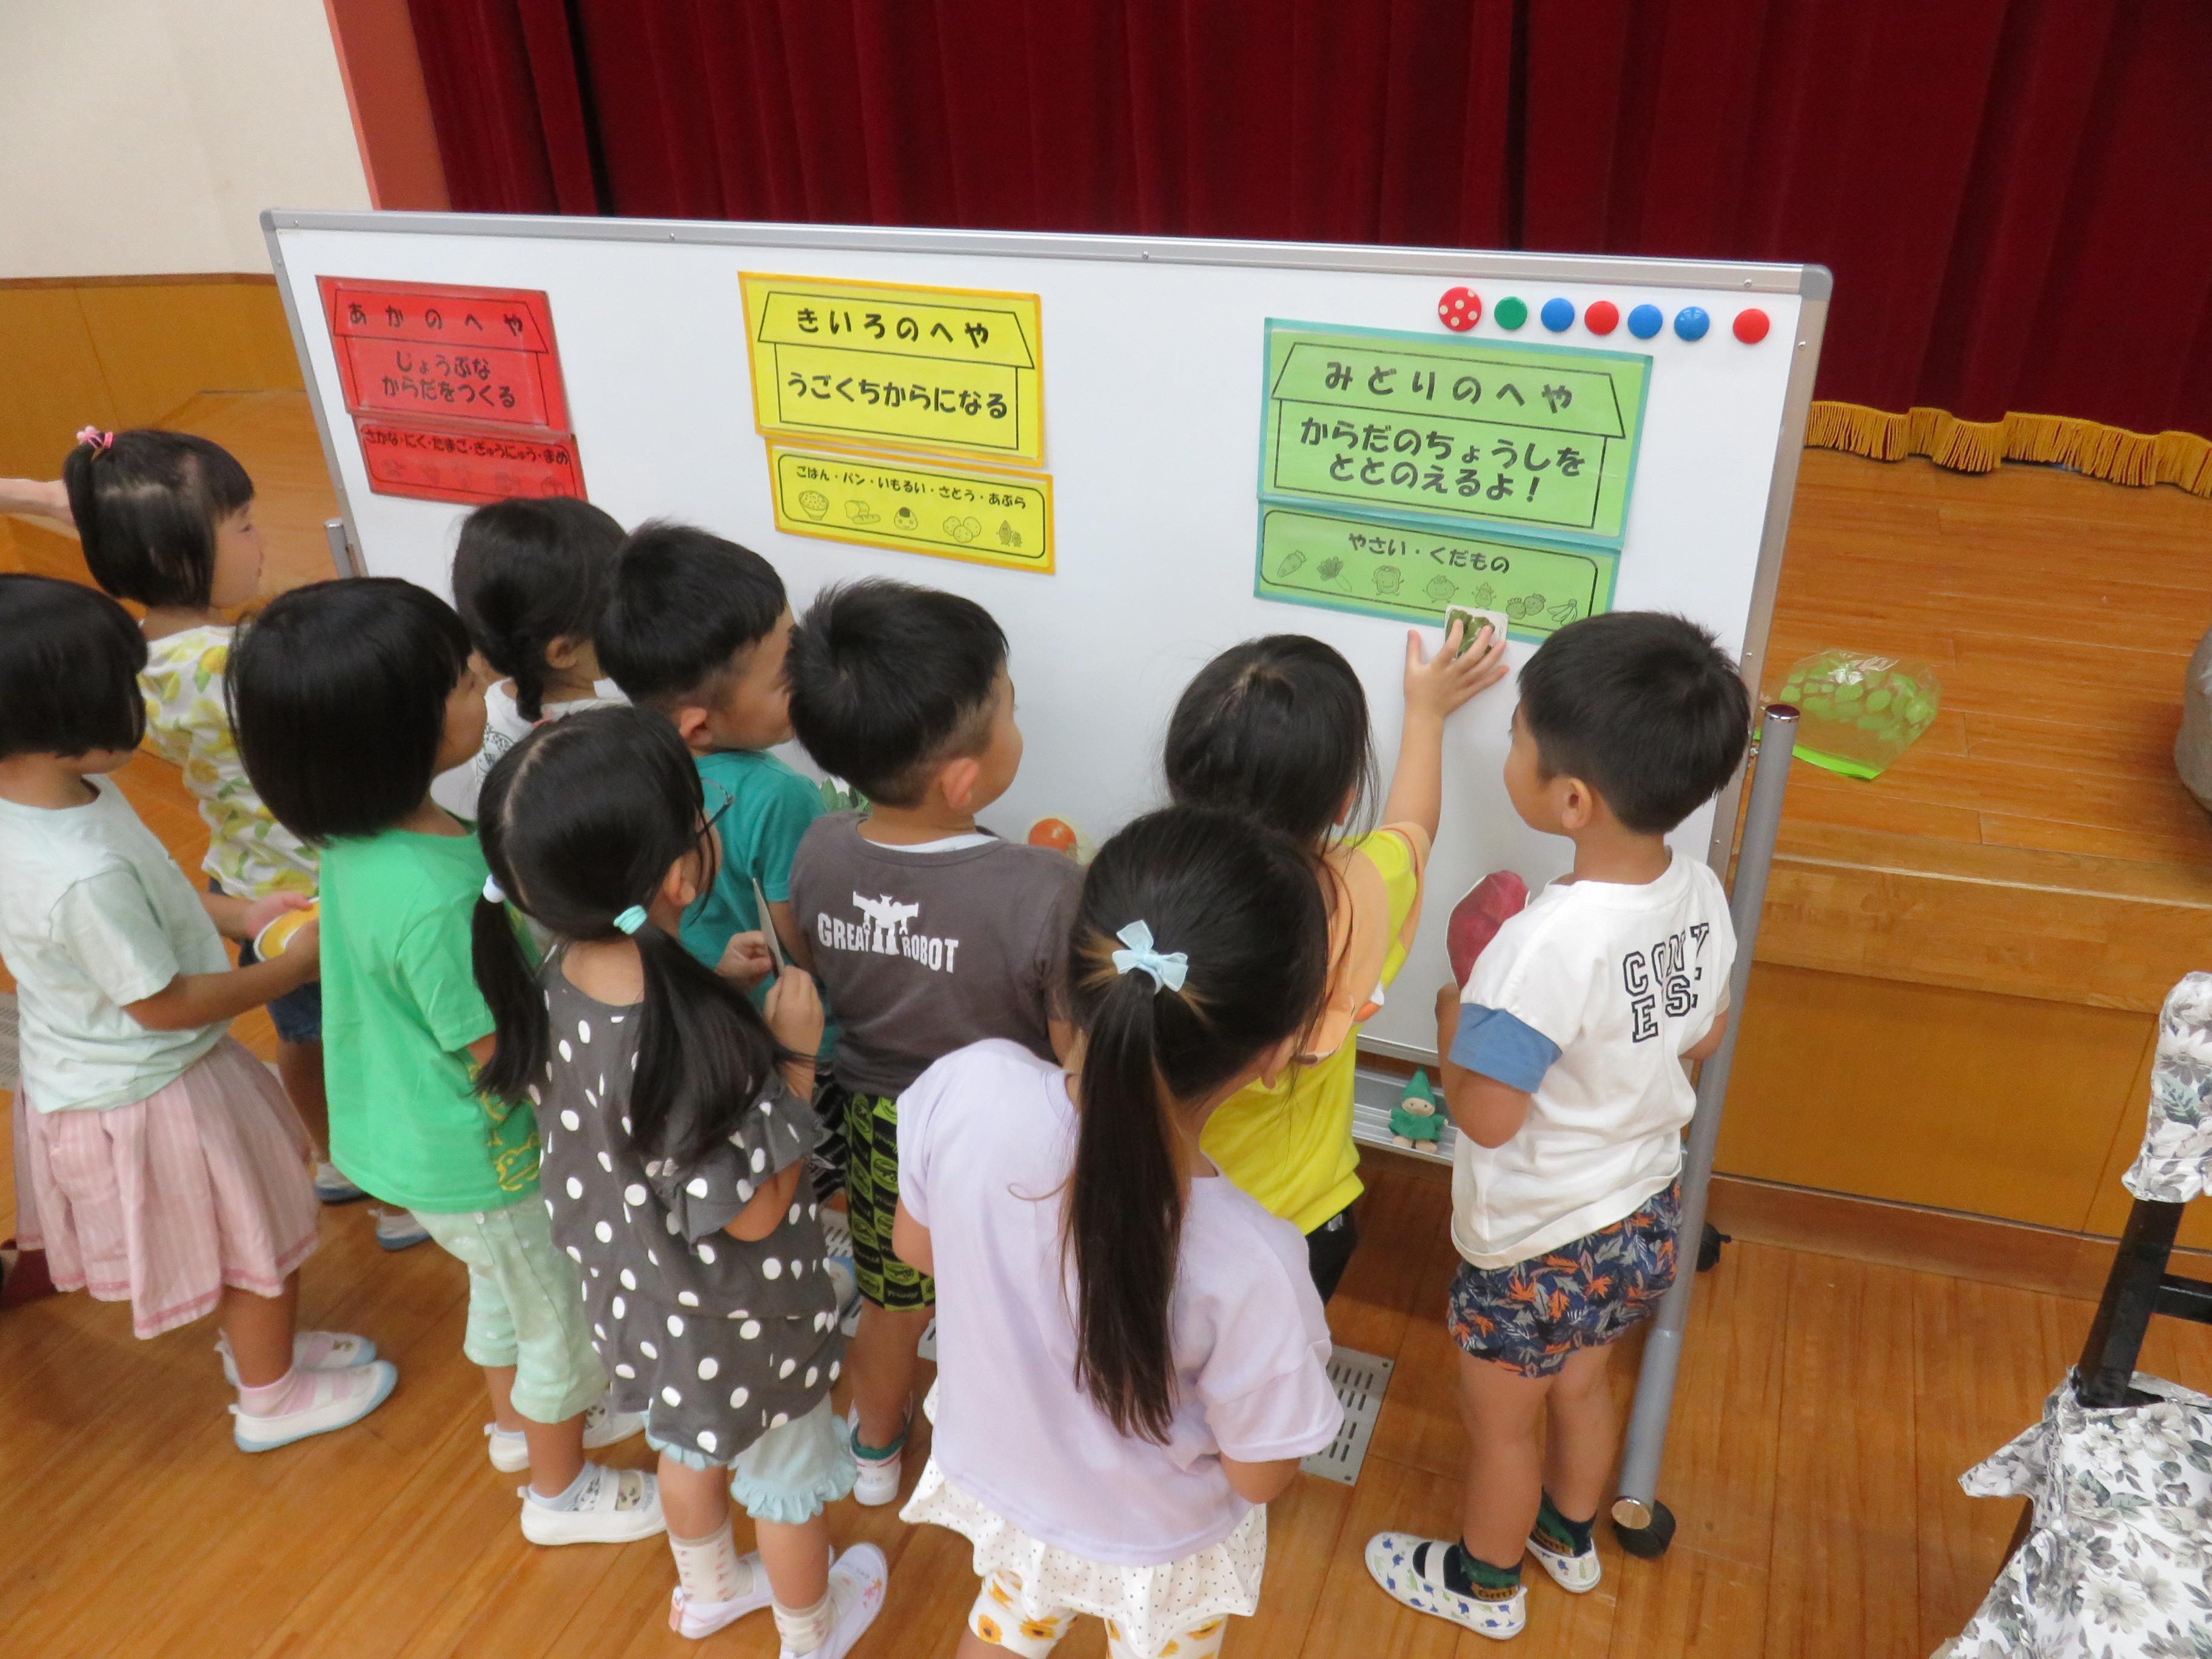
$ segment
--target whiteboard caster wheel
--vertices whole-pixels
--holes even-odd
[[[1648,1506],[1636,1499],[1617,1498],[1611,1511],[1615,1538],[1626,1553],[1638,1559],[1656,1559],[1663,1555],[1671,1545],[1676,1530],[1676,1521],[1670,1510],[1655,1498]]]
[[[1696,1264],[1697,1271],[1701,1273],[1710,1272],[1720,1263],[1723,1244],[1732,1242],[1731,1237],[1721,1232],[1711,1224],[1706,1222],[1702,1228]]]

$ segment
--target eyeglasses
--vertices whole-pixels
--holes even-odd
[[[734,804],[735,795],[726,787],[719,784],[708,784],[708,787],[720,798],[720,802],[706,817],[704,829],[710,831]]]

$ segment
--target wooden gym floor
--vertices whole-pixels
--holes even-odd
[[[138,1344],[122,1310],[73,1295],[0,1315],[0,1652],[66,1656],[536,1656],[773,1655],[769,1623],[755,1618],[702,1645],[673,1638],[665,1623],[672,1569],[663,1544],[537,1551],[519,1537],[512,1484],[483,1460],[480,1378],[459,1354],[465,1275],[433,1247],[384,1255],[359,1205],[326,1215],[323,1249],[303,1272],[305,1320],[371,1334],[402,1368],[399,1392],[357,1429],[257,1458],[233,1450],[207,1324]],[[1659,1563],[1626,1559],[1601,1527],[1605,1583],[1577,1601],[1532,1572],[1531,1621],[1516,1652],[1643,1658],[1923,1656],[1964,1624],[1996,1566],[2018,1508],[1963,1497],[1955,1476],[2032,1422],[2081,1342],[2091,1305],[2050,1295],[1746,1243],[1700,1281],[1661,1494],[1680,1518],[1677,1544]],[[1272,1558],[1261,1613],[1231,1635],[1230,1653],[1279,1659],[1468,1659],[1493,1651],[1482,1639],[1399,1609],[1367,1581],[1359,1547],[1375,1529],[1451,1530],[1459,1454],[1451,1350],[1441,1318],[1451,1268],[1447,1189],[1428,1170],[1370,1155],[1362,1248],[1330,1314],[1343,1346],[1395,1357],[1398,1366],[1357,1488],[1304,1478],[1271,1511]],[[296,395],[196,399],[172,419],[236,448],[262,485],[272,587],[321,574],[319,455]],[[859,1659],[949,1654],[974,1587],[960,1540],[843,1504],[831,1516],[840,1542],[873,1538],[893,1559],[890,1603]],[[1807,457],[1808,502],[1831,490],[1870,511],[1889,489],[1942,491],[1944,478],[1816,453]],[[204,842],[174,774],[143,758],[124,775],[134,800],[189,870]],[[2197,1388],[2212,1387],[2212,1331],[2165,1323],[2154,1331],[2144,1367]],[[52,538],[15,536],[15,566],[68,569]],[[2137,493],[2026,472],[2028,495],[2055,482],[2130,511]],[[1103,1642],[1094,1624],[1061,1650],[1096,1659]],[[0,1170],[0,1236],[10,1229],[12,1184]],[[1636,1356],[1633,1339],[1616,1372],[1625,1398]],[[266,1054],[265,1018],[238,1030]],[[633,1441],[615,1461],[643,1465],[648,1454]]]

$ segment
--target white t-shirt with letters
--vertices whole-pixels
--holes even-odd
[[[1736,948],[1724,890],[1709,866],[1678,854],[1665,873],[1644,885],[1580,880],[1554,883],[1504,924],[1478,959],[1465,990],[1452,1061],[1532,1095],[1528,1118],[1511,1140],[1491,1149],[1459,1136],[1454,1169],[1453,1240],[1462,1258],[1480,1270],[1511,1266],[1625,1218],[1674,1180],[1682,1162],[1680,1132],[1694,1112],[1694,1095],[1680,1057],[1707,1035],[1726,1000]]]

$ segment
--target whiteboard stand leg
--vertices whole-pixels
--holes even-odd
[[[324,531],[337,575],[343,578],[356,577],[363,574],[353,553],[343,520],[335,518],[325,521]]]
[[[1730,902],[1737,950],[1729,985],[1732,1013],[1720,1048],[1702,1066],[1683,1173],[1676,1274],[1649,1334],[1625,1443],[1618,1494],[1611,1510],[1616,1537],[1628,1553],[1649,1559],[1663,1554],[1675,1533],[1675,1517],[1656,1497],[1681,1352],[1695,1287],[1694,1258],[1682,1259],[1684,1241],[1693,1252],[1702,1232],[1717,1139],[1784,802],[1798,720],[1797,709],[1778,702],[1765,708]]]

